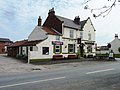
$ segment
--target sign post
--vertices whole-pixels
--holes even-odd
[[[85,44],[81,43],[81,38],[79,38],[78,37],[77,42],[79,45],[80,52],[80,56],[83,57],[83,45]]]

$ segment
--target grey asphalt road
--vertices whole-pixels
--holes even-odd
[[[109,62],[105,64],[97,64],[92,66],[80,67],[68,68],[64,70],[57,70],[41,71],[37,72],[21,73],[8,73],[0,74],[0,90],[120,90],[120,61],[113,61],[112,63],[110,62],[109,64]]]

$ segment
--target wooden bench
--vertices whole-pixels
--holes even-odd
[[[58,60],[63,59],[63,55],[53,55],[53,60]]]
[[[76,59],[78,57],[75,55],[68,55],[68,59]]]

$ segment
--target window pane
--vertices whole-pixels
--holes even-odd
[[[70,49],[70,52],[73,52],[73,49]]]
[[[91,40],[91,34],[89,32],[88,36],[88,40]]]
[[[43,47],[43,54],[48,55],[49,53],[49,47]]]
[[[30,51],[33,51],[33,47],[30,47]]]
[[[55,47],[59,49],[60,47],[61,46],[57,46]]]
[[[87,50],[88,52],[92,52],[92,45],[88,45]]]
[[[74,53],[75,51],[75,46],[76,45],[72,44],[67,45],[70,46],[68,48],[70,53]]]
[[[74,48],[73,47],[73,44],[70,44],[70,49]]]
[[[74,34],[73,30],[70,30],[70,38],[74,38]]]
[[[60,40],[60,36],[56,36],[56,40]]]
[[[55,48],[55,53],[60,53],[60,45],[56,45]]]
[[[60,53],[60,49],[56,49],[56,53]]]
[[[80,32],[80,38],[83,39],[83,32]]]

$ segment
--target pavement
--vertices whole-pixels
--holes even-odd
[[[90,67],[96,65],[106,64],[108,63],[112,63],[115,61],[88,61],[90,60],[78,62],[66,63],[55,64],[47,65],[40,65],[28,64],[14,58],[8,57],[6,56],[8,55],[2,54],[4,55],[0,55],[0,72],[4,73],[13,72],[22,72],[20,73],[27,72],[38,72],[42,70],[42,71],[49,70],[61,70],[70,68],[81,67],[86,67],[86,66]],[[117,61],[120,61],[120,59],[117,59]]]

